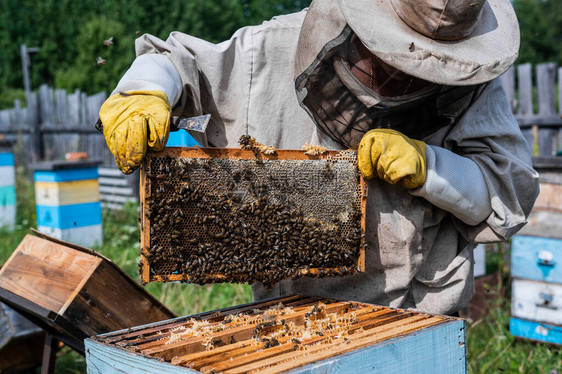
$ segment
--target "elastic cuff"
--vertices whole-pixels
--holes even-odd
[[[451,213],[467,224],[475,225],[485,220],[492,212],[491,203],[487,186],[483,175],[477,164],[469,158],[463,157],[443,148],[428,145],[426,149],[426,158],[427,176],[425,184],[417,189],[410,191],[412,195],[423,197],[436,206]]]
[[[179,74],[174,66],[167,56],[159,54],[148,54],[137,57],[129,69],[121,79],[112,94],[129,91],[138,90],[158,90],[162,91],[167,95],[170,105],[174,106],[180,98],[182,89],[182,83]]]

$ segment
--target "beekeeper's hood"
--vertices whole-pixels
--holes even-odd
[[[516,16],[509,0],[315,0],[311,5],[303,24],[299,40],[298,54],[296,60],[296,79],[305,79],[302,75],[314,68],[315,61],[322,60],[324,54],[348,36],[353,31],[368,49],[384,62],[410,75],[443,85],[473,85],[489,81],[499,76],[509,68],[518,56],[519,42],[519,29]]]
[[[451,125],[463,114],[479,94],[481,85],[501,75],[510,67],[518,55],[519,31],[517,20],[509,0],[314,0],[306,15],[299,38],[295,66],[296,93],[301,106],[312,116],[320,129],[334,140],[345,146],[351,147],[357,144],[365,132],[375,127],[391,127],[416,138],[422,138],[444,126]],[[359,38],[368,50],[389,65],[414,77],[435,83],[424,91],[409,93],[399,97],[379,98],[374,91],[361,85],[351,72],[347,57],[348,47],[353,36]]]

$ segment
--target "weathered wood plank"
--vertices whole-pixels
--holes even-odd
[[[55,92],[56,114],[56,124],[62,125],[68,122],[67,115],[68,117],[67,106],[67,95],[66,90],[61,89],[57,89]]]
[[[518,78],[519,100],[519,105],[517,114],[520,116],[532,116],[534,112],[533,107],[532,82],[532,68],[531,64],[520,64],[518,67]]]
[[[87,95],[81,91],[80,96],[80,119],[79,124],[83,125],[88,121],[87,104]]]
[[[538,138],[539,156],[553,156],[556,152],[558,145],[558,136],[559,130],[555,129],[543,128],[539,127],[538,132]]]
[[[39,365],[41,361],[41,355],[44,339],[44,334],[42,330],[4,303],[0,303],[0,372],[11,373],[33,368]]]
[[[562,212],[562,184],[544,183],[540,183],[540,192],[533,209],[538,210],[550,210]]]
[[[68,101],[68,115],[67,120],[70,125],[78,126],[80,122],[80,113],[79,109],[80,105],[80,91],[75,89],[74,93],[68,95],[67,99]]]
[[[88,104],[88,115],[87,120],[84,124],[84,126],[93,128],[99,116],[99,110],[105,101],[107,97],[106,92],[99,92],[87,98]]]
[[[99,263],[101,259],[77,252],[63,246],[28,234],[10,258],[0,270],[0,287],[23,297],[44,308],[58,312],[64,309],[68,300],[77,289],[91,274]]]
[[[168,318],[170,314],[168,310],[161,309],[159,304],[155,304],[146,297],[146,292],[142,289],[134,286],[127,282],[123,282],[122,276],[111,267],[101,262],[74,298],[64,314],[66,319],[74,322],[75,326],[89,336],[97,334],[136,326],[151,321],[157,321]]]
[[[515,98],[515,76],[514,72],[515,72],[513,65],[500,77],[502,84],[512,111],[514,113],[516,113],[517,107],[517,102]]]
[[[47,333],[45,336],[42,365],[41,370],[41,374],[53,374],[55,369],[55,360],[58,347],[58,340],[51,334]]]
[[[556,117],[555,96],[555,87],[556,63],[544,63],[536,66],[537,78],[538,115],[544,117]],[[558,128],[549,128],[539,127],[538,132],[539,155],[550,156],[556,151],[558,143]]]
[[[518,233],[519,235],[530,236],[537,236],[545,238],[553,238],[562,239],[562,212],[536,210],[538,211],[532,211],[529,217],[529,222]]]
[[[555,89],[556,63],[545,63],[536,65],[537,81],[538,113],[539,116],[556,116],[555,99]]]
[[[38,95],[39,93],[39,107],[40,119],[42,123],[55,124],[55,112],[53,96],[53,90],[48,85],[44,84],[39,87]]]
[[[42,157],[41,142],[40,124],[39,119],[37,94],[33,93],[26,96],[27,108],[25,115],[28,124],[30,129],[29,142],[29,154],[32,162],[36,162]]]

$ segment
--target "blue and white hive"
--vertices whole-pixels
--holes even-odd
[[[34,174],[37,221],[38,231],[62,240],[88,247],[102,244],[103,237],[102,226],[102,216],[99,189],[97,161],[70,161],[48,162],[36,164]]]
[[[535,158],[533,163],[540,175],[541,191],[527,225],[512,239],[511,248],[512,302],[512,317],[510,321],[510,331],[515,336],[532,340],[562,345],[562,158]]]
[[[421,313],[361,303],[314,298],[295,295],[227,308],[131,328],[85,339],[87,370],[89,374],[146,373],[176,374],[189,373],[225,373],[234,374],[253,373],[268,374],[291,373],[323,374],[370,373],[393,374],[411,373],[424,374],[467,374],[465,321],[455,318]]]
[[[0,140],[0,228],[6,229],[10,230],[14,228],[16,220],[16,201],[15,178],[14,156],[11,149],[12,142]]]

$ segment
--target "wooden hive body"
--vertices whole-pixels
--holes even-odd
[[[56,240],[27,235],[16,249],[0,271],[0,299],[67,344],[79,351],[83,352],[83,338],[97,334],[174,317],[172,313],[137,284],[110,261],[93,251]]]
[[[11,229],[15,226],[16,216],[16,201],[15,178],[15,172],[14,157],[11,148],[3,144],[4,141],[0,140],[0,227]]]
[[[321,373],[409,373],[454,374],[467,373],[465,321],[459,319],[365,304],[296,296],[290,296],[203,313],[102,335],[86,340],[88,374],[157,372],[164,373]]]
[[[44,162],[33,165],[35,170],[34,175],[37,219],[37,226],[39,231],[59,239],[85,246],[101,245],[103,238],[101,221],[102,217],[99,189],[97,161],[83,160],[76,161],[64,161]]]
[[[45,335],[42,329],[35,325],[11,308],[5,304],[0,303],[0,373],[6,373],[15,372],[24,370],[39,366],[41,363],[42,354]]]

